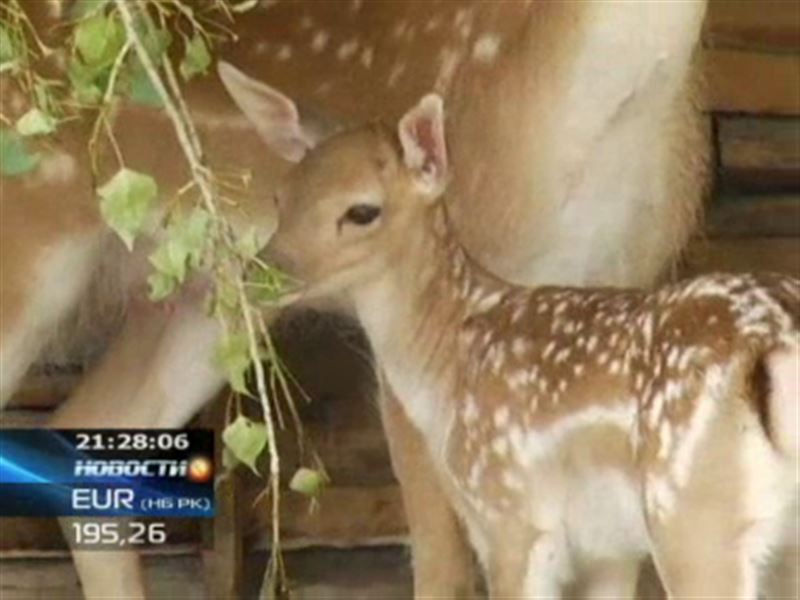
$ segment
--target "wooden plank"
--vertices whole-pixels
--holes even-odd
[[[800,55],[786,54],[756,53],[738,50],[722,49],[705,50],[704,57],[708,82],[708,110],[719,112],[777,115],[800,115]]]
[[[71,560],[65,558],[48,560],[40,559],[10,560],[5,558],[0,565],[0,597],[4,600],[18,600],[83,599],[80,584]],[[198,556],[194,556],[145,557],[144,564],[146,577],[148,581],[148,598],[206,598],[203,579],[197,575],[202,570]]]
[[[754,271],[772,271],[786,273],[800,278],[800,238],[753,238],[751,239],[729,239],[699,240],[691,245],[685,261],[683,272],[686,276],[715,271],[743,272]]]
[[[292,598],[296,600],[332,600],[337,599],[360,600],[412,598],[413,593],[411,567],[407,547],[399,545],[356,549],[312,548],[286,552],[284,557],[292,592]],[[17,600],[82,598],[76,573],[69,559],[65,557],[58,559],[4,560],[0,567],[3,575],[0,579],[0,596],[5,600]],[[197,573],[202,570],[202,563],[196,555],[148,558],[144,560],[149,598],[193,598],[214,597],[206,594]],[[261,576],[269,557],[268,552],[257,552],[248,556],[246,588],[242,597],[257,598]],[[664,596],[652,564],[648,560],[640,573],[637,597],[642,600],[662,600]]]
[[[786,0],[712,0],[709,5],[704,38],[707,45],[717,48],[729,48],[765,50],[800,51],[800,3]]]
[[[730,238],[747,237],[800,237],[800,195],[760,196],[725,198],[718,200],[712,207],[706,217],[706,230],[709,236]]]
[[[406,539],[408,532],[399,484],[378,487],[330,487],[324,493],[316,510],[312,510],[309,499],[292,492],[285,492],[282,499],[281,530],[285,539],[296,546],[320,545],[342,547],[353,547]],[[252,519],[248,524],[247,535],[254,540],[255,547],[269,546],[270,512],[266,499],[254,505]]]
[[[721,174],[723,186],[746,190],[760,190],[793,191],[800,189],[800,118],[767,119],[747,118],[722,118],[718,120],[718,136]]]

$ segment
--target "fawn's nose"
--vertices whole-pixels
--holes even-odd
[[[290,276],[295,276],[295,263],[291,258],[289,254],[284,248],[277,235],[274,235],[261,253],[266,262],[271,265]]]

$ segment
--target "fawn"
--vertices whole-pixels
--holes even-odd
[[[275,195],[280,221],[266,253],[302,283],[299,295],[345,294],[369,338],[387,380],[428,445],[444,484],[485,570],[492,597],[559,597],[563,586],[598,572],[607,585],[592,590],[599,597],[632,597],[639,563],[650,552],[671,597],[755,598],[770,561],[788,545],[797,506],[799,439],[798,429],[800,281],[781,275],[708,275],[648,292],[613,288],[517,287],[498,280],[471,260],[450,231],[443,197],[448,176],[442,100],[429,94],[401,119],[396,132],[377,124],[337,134],[313,148],[289,174]]]

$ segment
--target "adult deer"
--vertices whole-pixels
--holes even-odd
[[[454,235],[442,198],[449,177],[441,96],[428,95],[401,119],[396,132],[378,125],[340,133],[311,150],[276,192],[280,221],[266,253],[300,283],[300,297],[343,293],[352,303],[388,381],[414,426],[421,432],[452,506],[463,520],[487,574],[492,598],[559,598],[565,585],[584,576],[601,578],[604,598],[630,598],[634,595],[639,562],[652,552],[670,598],[757,598],[769,558],[780,552],[795,530],[800,484],[800,280],[777,275],[710,275],[645,292],[635,289],[513,286],[489,274],[470,258]]]
[[[272,208],[265,202],[287,163],[328,129],[324,123],[360,122],[381,115],[396,117],[422,93],[434,88],[448,98],[454,147],[453,220],[469,251],[491,270],[517,282],[644,284],[661,274],[684,244],[699,209],[704,171],[705,144],[693,98],[692,56],[705,8],[705,2],[650,3],[608,2],[267,2],[236,25],[241,40],[225,57],[254,78],[228,68],[227,87],[255,129],[278,153],[262,152],[247,120],[238,115],[215,80],[190,85],[188,99],[213,164],[250,167],[256,178],[237,214],[252,222]],[[3,180],[0,301],[3,398],[7,398],[49,337],[77,306],[96,325],[99,313],[113,315],[121,304],[108,291],[129,302],[125,322],[104,359],[56,416],[54,426],[167,427],[182,425],[223,382],[208,362],[216,329],[188,297],[185,308],[168,316],[136,301],[147,243],[131,256],[121,250],[97,214],[86,152],[86,130],[74,123],[63,130],[57,147],[47,150],[38,174],[18,180]],[[417,594],[449,597],[472,592],[471,558],[454,513],[447,506],[419,435],[390,394],[381,403],[395,467],[402,486],[411,529]],[[127,165],[156,175],[167,197],[186,180],[176,141],[163,133],[168,126],[163,114],[139,108],[119,107],[115,128]],[[76,556],[86,595],[136,597],[144,594],[135,556],[88,553]],[[294,103],[258,81],[268,81],[320,116],[297,145],[276,144],[275,125],[297,116]],[[3,93],[3,110],[13,116],[23,110],[12,93]],[[46,3],[33,3],[30,12],[43,10]]]

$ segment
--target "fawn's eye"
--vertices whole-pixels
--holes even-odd
[[[350,222],[356,225],[363,226],[368,225],[380,216],[381,212],[381,208],[378,206],[367,204],[357,204],[350,207],[343,216],[343,220]]]

